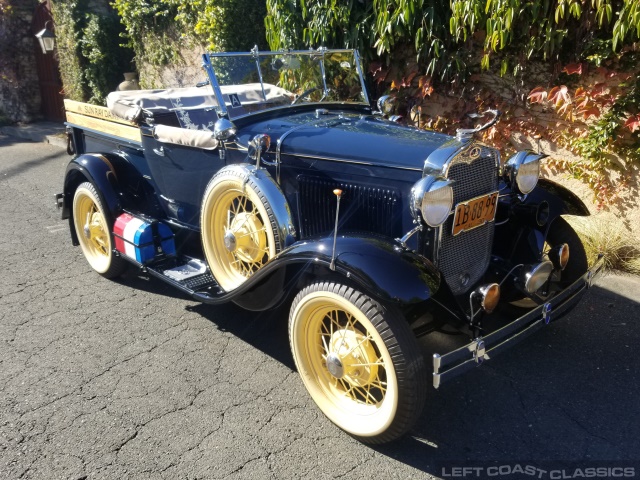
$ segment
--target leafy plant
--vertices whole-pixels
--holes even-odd
[[[594,191],[595,195],[601,206],[616,196],[621,182],[614,185],[610,179],[610,170],[617,170],[621,172],[622,185],[629,180],[620,164],[616,162],[614,154],[623,154],[627,162],[640,164],[640,140],[623,132],[627,129],[632,133],[640,127],[640,81],[637,77],[637,73],[620,73],[599,66],[596,82],[571,89],[565,85],[556,86],[548,90],[539,86],[532,90],[528,97],[531,102],[550,106],[561,116],[571,121],[577,120],[577,132],[563,141],[583,159],[578,162],[568,163],[555,160],[555,165],[560,166],[588,184]],[[562,70],[569,75],[583,75],[583,64],[570,64]]]
[[[122,72],[130,70],[131,52],[119,45],[118,37],[121,27],[115,14],[93,13],[88,0],[59,0],[54,3],[53,13],[56,23],[56,33],[61,74],[65,96],[78,101],[89,101],[95,103],[103,103],[107,94],[115,89],[121,79]]]
[[[114,0],[112,4],[116,9],[125,28],[127,43],[135,52],[136,61],[140,64],[165,65],[180,62],[180,48],[187,44],[202,48],[206,45],[210,50],[247,50],[256,45],[265,50],[266,45],[263,21],[266,11],[263,3],[249,0]]]

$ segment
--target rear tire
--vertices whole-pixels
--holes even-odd
[[[426,397],[426,380],[424,359],[414,336],[401,314],[394,309],[384,307],[370,297],[350,287],[336,283],[323,282],[313,284],[303,289],[295,298],[292,304],[289,321],[289,337],[295,364],[308,392],[321,411],[336,425],[361,441],[373,444],[391,441],[406,433],[418,419]]]
[[[113,226],[107,213],[93,184],[89,182],[84,182],[77,187],[73,200],[73,217],[76,234],[83,253],[90,266],[98,273],[106,278],[114,278],[120,276],[127,268],[128,264],[122,259],[114,254],[113,249],[111,232]]]

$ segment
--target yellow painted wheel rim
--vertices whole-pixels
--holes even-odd
[[[352,434],[363,436],[373,436],[385,431],[391,423],[397,410],[397,380],[390,355],[381,337],[366,315],[345,298],[331,292],[310,293],[297,306],[293,314],[295,319],[292,329],[292,347],[297,366],[306,387],[318,406],[333,422]]]
[[[202,223],[204,251],[214,276],[222,288],[228,291],[236,288],[253,275],[275,255],[275,242],[268,215],[260,199],[250,187],[245,186],[244,192],[240,180],[231,179],[222,181],[213,187],[204,203]]]
[[[108,270],[111,260],[111,243],[110,234],[105,217],[99,206],[96,198],[90,191],[83,189],[78,189],[74,197],[74,221],[77,235],[82,251],[92,268],[100,273],[104,273]]]

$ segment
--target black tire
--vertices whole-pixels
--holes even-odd
[[[128,263],[113,252],[112,234],[113,222],[110,214],[103,205],[97,190],[91,182],[84,182],[77,187],[74,194],[72,211],[75,229],[81,249],[87,261],[94,270],[105,278],[115,278],[123,274],[128,267]]]
[[[373,444],[388,442],[405,434],[418,419],[426,398],[426,371],[424,359],[414,335],[402,315],[393,308],[386,308],[368,296],[350,287],[332,282],[323,282],[310,285],[298,293],[291,306],[289,321],[289,338],[295,364],[309,394],[323,413],[336,425],[362,442]]]
[[[223,169],[212,178],[205,191],[201,211],[201,231],[204,254],[214,277],[220,286],[226,291],[232,291],[238,287],[280,251],[280,239],[276,220],[271,207],[260,187],[253,179],[237,169]],[[231,233],[231,242],[225,237]]]

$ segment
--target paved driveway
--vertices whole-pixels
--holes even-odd
[[[53,206],[53,194],[59,191],[68,157],[58,148],[44,144],[24,143],[0,136],[0,346],[0,478],[77,479],[176,478],[425,478],[451,475],[457,466],[525,463],[544,468],[561,460],[577,466],[617,460],[616,465],[634,466],[640,475],[640,386],[637,363],[640,340],[640,293],[638,280],[613,276],[602,279],[569,317],[542,330],[519,347],[431,394],[423,418],[410,436],[390,445],[370,449],[342,433],[317,412],[295,372],[286,337],[285,312],[250,314],[234,306],[210,307],[194,303],[158,281],[132,274],[114,283],[91,272],[78,249],[70,245],[68,229]]]

